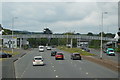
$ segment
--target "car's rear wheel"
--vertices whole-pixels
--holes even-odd
[[[7,55],[6,58],[9,58],[9,55]]]

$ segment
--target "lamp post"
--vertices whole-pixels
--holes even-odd
[[[103,50],[102,46],[104,45],[102,45],[103,41],[102,42],[103,33],[102,35],[103,29],[103,20],[104,14],[107,14],[109,12],[102,12],[101,21],[102,28],[101,35],[101,44],[100,48],[101,46],[100,58],[101,60],[102,58]]]
[[[13,44],[13,39],[14,31],[13,33],[14,24],[14,20],[18,18],[19,17],[13,17],[12,20],[12,54],[13,52],[13,47],[14,49]]]
[[[3,30],[0,31],[1,37],[1,54],[2,52],[2,47],[3,49],[2,42],[2,33],[5,31]]]

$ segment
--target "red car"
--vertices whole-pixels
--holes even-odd
[[[60,59],[64,60],[64,56],[62,52],[57,52],[55,56],[56,61],[57,60]]]

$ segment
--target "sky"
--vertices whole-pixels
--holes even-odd
[[[32,2],[32,0],[30,1],[22,2],[24,1],[19,2],[9,1],[10,0],[5,1],[3,0],[2,4],[1,2],[0,5],[1,9],[0,10],[2,13],[0,16],[0,22],[1,22],[3,27],[9,29],[20,30],[36,32],[42,32],[44,28],[48,27],[49,28],[53,31],[53,33],[75,32],[78,33],[86,33],[90,32],[95,33],[100,33],[98,32],[102,31],[102,24],[101,26],[102,18],[102,13],[104,12],[108,12],[107,14],[103,14],[103,31],[107,33],[116,33],[118,30],[118,4],[117,0],[115,3],[113,0],[109,0],[112,2],[100,2],[95,0],[92,2],[91,2],[88,0],[85,1],[87,2],[80,2],[77,0],[73,2],[72,0],[70,2],[68,1],[64,2],[61,0],[61,2],[57,2],[58,0],[55,3],[54,1],[52,2],[43,2]],[[14,24],[12,28],[12,23]],[[14,21],[11,20],[15,19],[14,20]],[[20,0],[16,0],[18,1]]]

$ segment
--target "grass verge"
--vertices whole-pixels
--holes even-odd
[[[19,54],[19,52],[14,52],[12,53],[12,51],[8,51],[4,50],[1,52],[12,54],[14,56],[15,55]]]
[[[79,48],[68,48],[64,46],[58,46],[57,48],[61,50],[66,51],[72,53],[77,52],[81,54],[81,55],[88,56],[95,56],[95,54],[90,53],[83,50]]]

